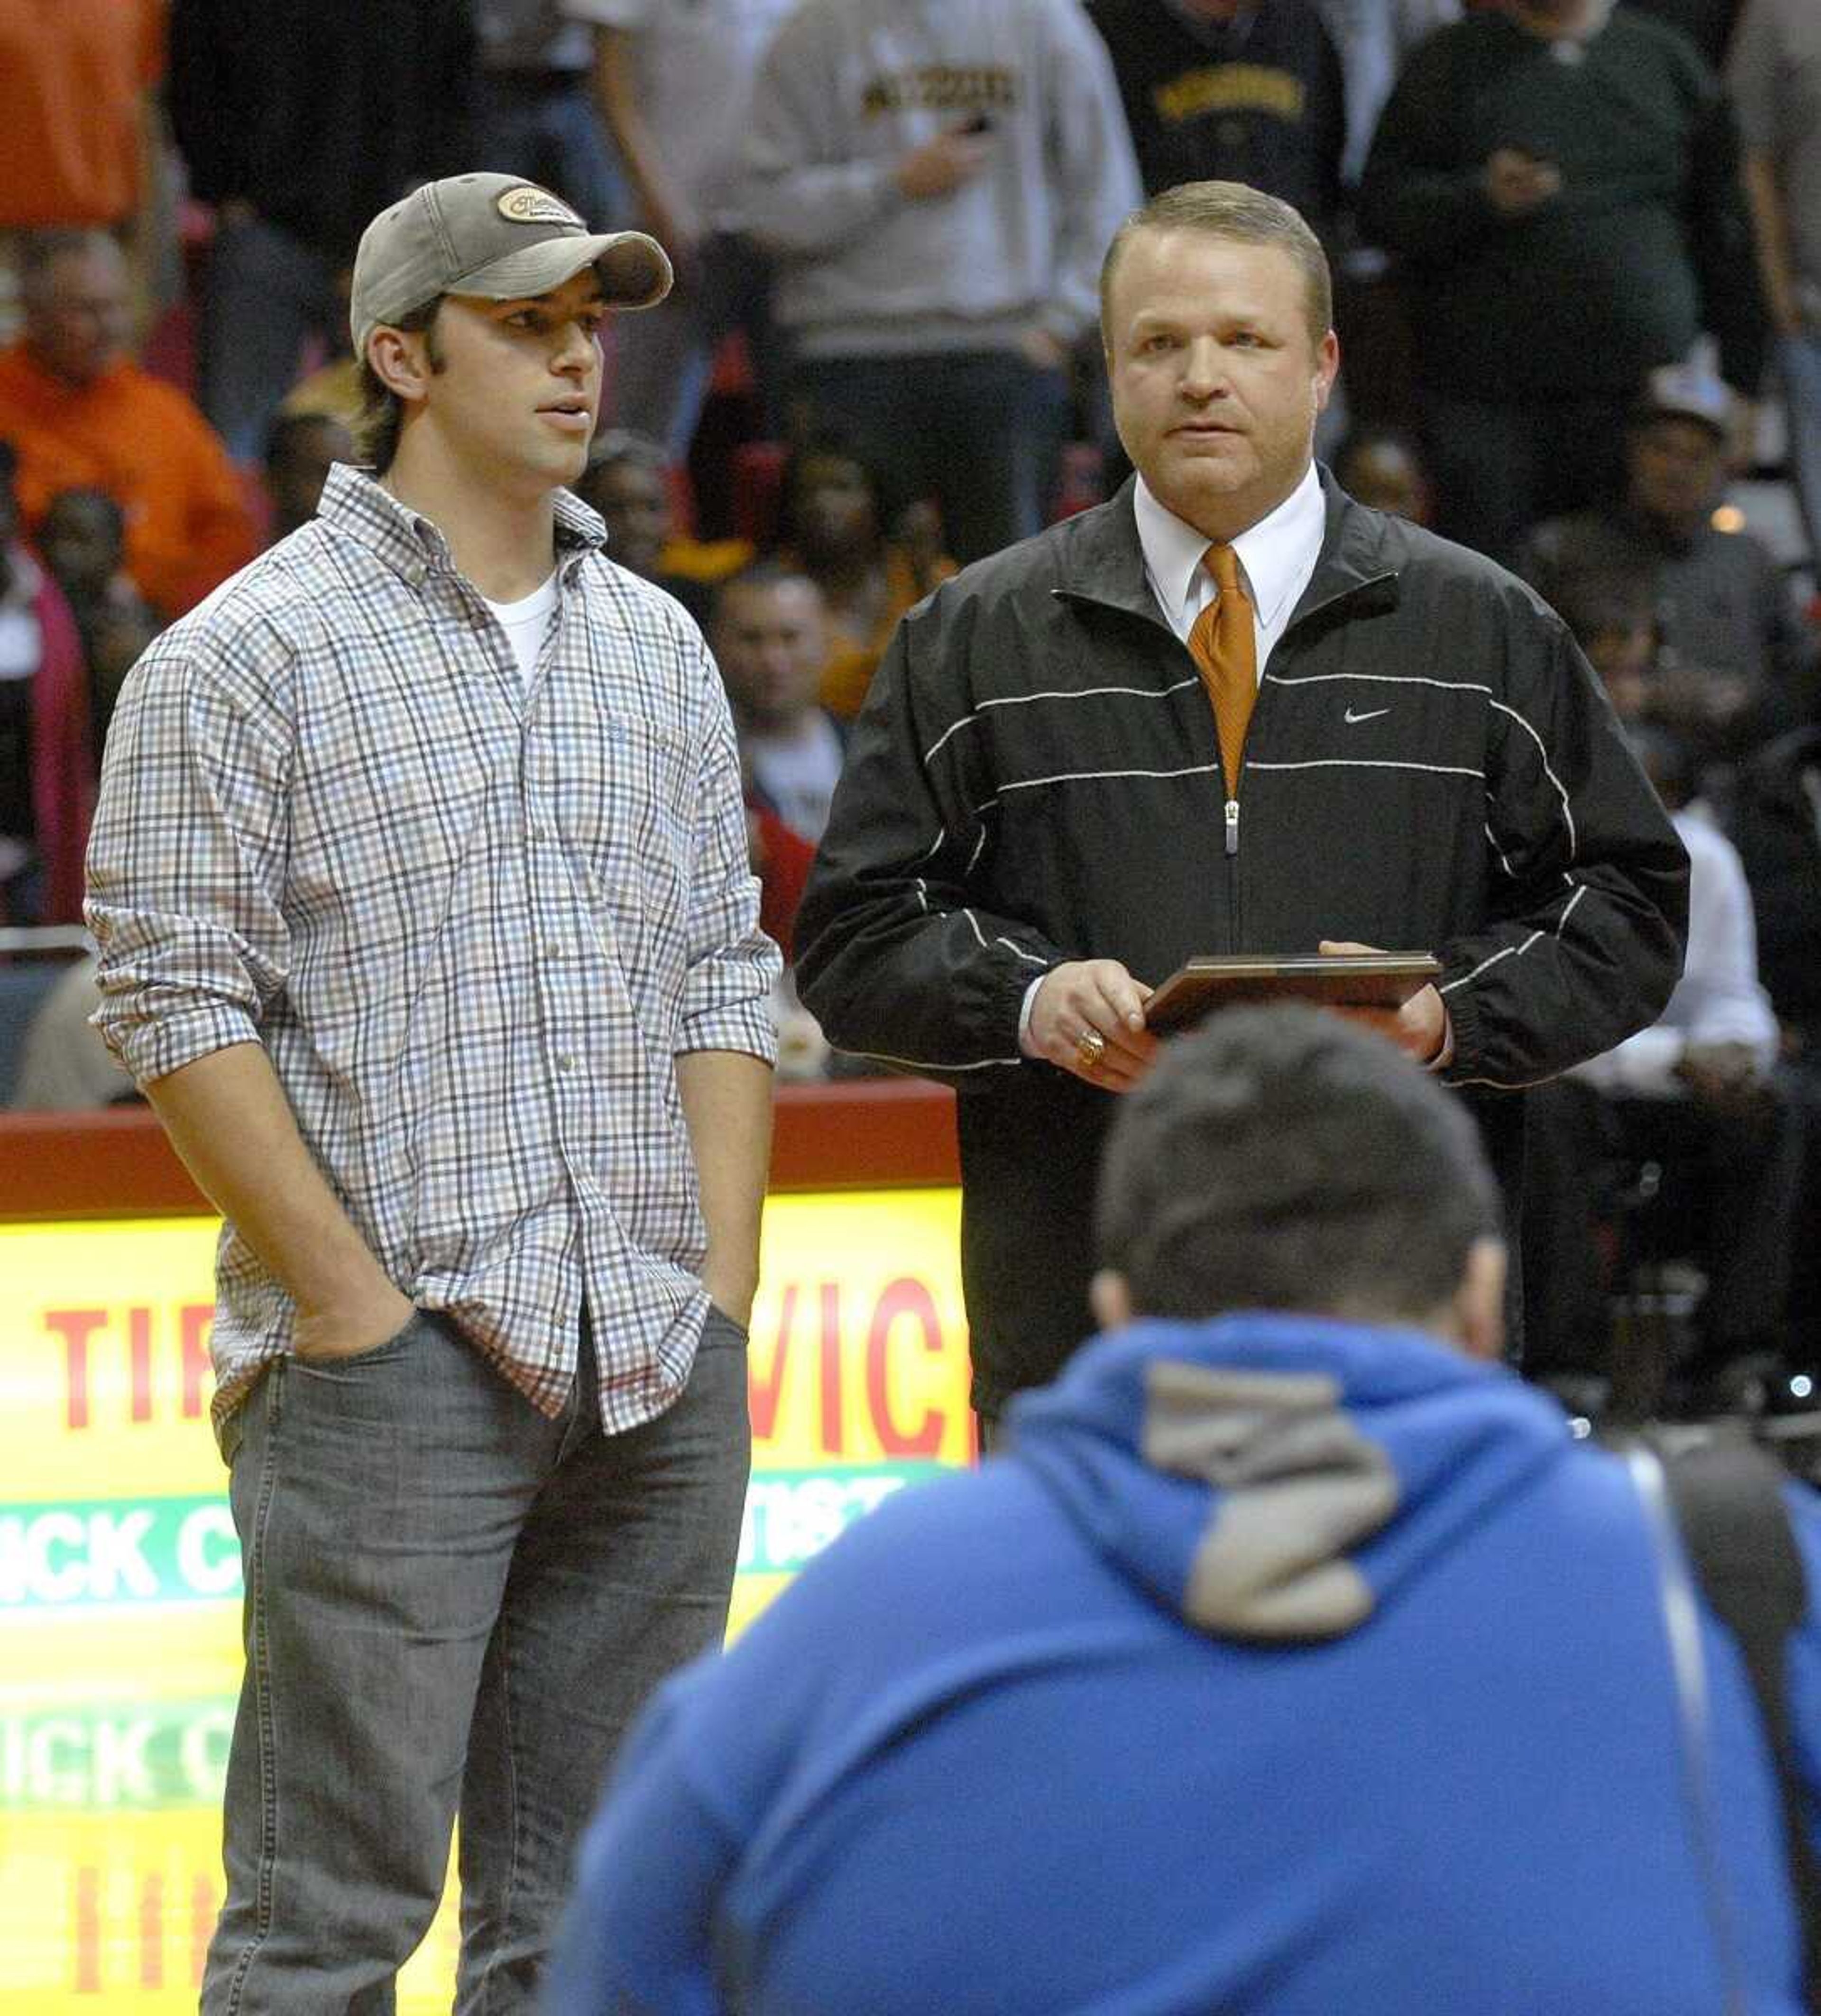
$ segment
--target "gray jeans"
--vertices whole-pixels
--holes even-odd
[[[744,1337],[729,1319],[713,1312],[684,1395],[659,1419],[610,1438],[599,1427],[594,1356],[584,1323],[580,1376],[562,1417],[547,1420],[506,1384],[441,1316],[422,1315],[376,1350],[330,1366],[278,1360],[239,1415],[230,1491],[244,1566],[246,1672],[229,1766],[224,1830],[228,1892],[203,1979],[204,2016],[377,2016],[394,2010],[395,1971],[423,1938],[441,1898],[453,1822],[459,1814],[462,1942],[455,2006],[461,2016],[531,2011],[578,1841],[626,1724],[666,1673],[720,1639],[726,1618],[750,1460]]]

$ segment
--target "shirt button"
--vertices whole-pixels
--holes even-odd
[[[549,829],[545,823],[540,820],[533,820],[530,826],[530,837],[534,841],[543,842],[550,837]]]
[[[556,1059],[558,1071],[566,1075],[572,1072],[577,1068],[578,1059],[571,1053],[562,1053]]]

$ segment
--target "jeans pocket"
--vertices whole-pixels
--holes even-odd
[[[748,1329],[711,1301],[699,1348],[715,1347],[744,1349],[748,1343]]]
[[[404,1356],[426,1317],[423,1311],[416,1310],[399,1330],[374,1346],[353,1354],[307,1357],[292,1351],[291,1363],[310,1374],[333,1376],[340,1372],[353,1371]]]

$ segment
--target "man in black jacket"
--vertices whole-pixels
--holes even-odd
[[[1142,1017],[1145,995],[1191,954],[1245,950],[1305,953],[1349,942],[1434,950],[1443,977],[1384,1021],[1388,1035],[1476,1100],[1508,1201],[1518,1194],[1523,1086],[1610,1046],[1659,1013],[1678,973],[1686,916],[1686,858],[1564,628],[1528,589],[1491,563],[1350,501],[1313,469],[1312,430],[1337,367],[1325,261],[1312,233],[1290,207],[1237,184],[1202,183],[1156,197],[1115,236],[1103,275],[1103,329],[1121,436],[1139,473],[1112,502],[966,570],[905,618],[873,685],[799,921],[799,989],[833,1042],[960,1086],[963,1276],[973,1334],[976,1405],[989,1425],[1010,1391],[1047,1381],[1087,1330],[1089,1209],[1109,1093],[1136,1082],[1154,1048]],[[1235,638],[1253,710],[1233,734]]]

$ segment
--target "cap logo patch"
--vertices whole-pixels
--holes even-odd
[[[513,188],[498,197],[496,207],[499,213],[510,221],[524,224],[553,223],[585,229],[581,218],[568,206],[546,190],[529,185]]]

